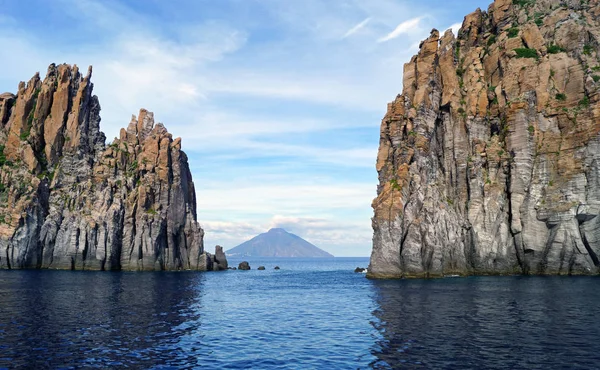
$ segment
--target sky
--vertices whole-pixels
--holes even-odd
[[[280,226],[337,256],[370,256],[372,240],[371,203],[376,194],[377,174],[375,169],[380,125],[389,101],[402,91],[402,67],[418,50],[418,44],[435,28],[442,31],[459,28],[465,15],[479,7],[486,10],[491,0],[65,0],[0,0],[0,48],[3,52],[0,63],[0,92],[16,92],[19,81],[27,81],[38,70],[43,77],[50,63],[76,64],[84,70],[93,64],[94,93],[100,97],[102,126],[109,143],[142,107],[154,112],[156,117],[176,137],[181,136],[197,191],[198,220],[205,231],[205,247],[211,252],[217,243],[227,250],[271,228]]]

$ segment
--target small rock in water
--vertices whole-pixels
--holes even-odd
[[[228,270],[237,270],[237,268],[235,267],[228,267]]]
[[[259,265],[258,270],[265,270],[265,267],[264,266],[260,266]]]
[[[244,261],[240,263],[238,267],[239,270],[250,270],[251,268],[248,262],[246,261]]]
[[[358,267],[353,271],[356,273],[362,273],[367,269],[359,267]]]
[[[280,270],[280,267],[279,266],[275,266],[274,269],[276,270]]]
[[[215,265],[215,270],[219,271],[222,270],[227,270],[228,268],[228,262],[225,254],[222,247],[218,244],[215,248],[214,262],[216,266]]]

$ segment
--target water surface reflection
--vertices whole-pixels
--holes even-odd
[[[372,281],[352,272],[353,267],[368,262],[355,259],[323,261],[267,261],[268,271],[227,271],[220,273],[108,273],[57,271],[0,271],[0,368],[105,368],[109,367],[152,368],[362,369],[371,368],[432,369],[557,369],[591,369],[600,367],[600,324],[595,320],[600,300],[599,279],[586,277],[576,278],[491,277],[433,280]],[[275,263],[283,269],[273,270]]]
[[[195,363],[195,352],[178,345],[179,338],[200,325],[201,292],[204,275],[184,273],[154,273],[150,274],[53,271],[2,271],[0,282],[0,366],[37,368],[52,367],[94,367],[121,366],[150,367],[156,364],[156,358],[160,358],[162,364],[174,366]]]
[[[600,334],[600,325],[595,319],[600,301],[597,278],[533,277],[474,277],[465,279],[374,281],[377,307],[373,325],[383,337],[373,345],[372,353],[379,359],[371,364],[375,368],[428,368],[469,369],[570,368],[591,369],[600,367],[600,345],[597,339]]]

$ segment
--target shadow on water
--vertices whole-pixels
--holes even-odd
[[[0,277],[0,367],[50,368],[61,367],[95,367],[100,368],[126,366],[147,368],[153,366],[159,357],[162,364],[173,366],[196,363],[195,350],[181,347],[179,341],[186,333],[198,329],[204,274],[172,273],[154,273],[150,274],[53,271],[2,271]]]
[[[474,277],[456,279],[424,280],[373,281],[377,308],[374,312],[373,326],[381,335],[372,348],[372,354],[378,359],[370,365],[374,368],[392,368],[503,369],[538,368],[591,369],[600,367],[600,324],[596,319],[600,297],[597,278],[581,277]]]

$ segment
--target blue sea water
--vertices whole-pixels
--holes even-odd
[[[600,369],[600,298],[599,279],[586,277],[480,277],[428,280],[373,281],[353,272],[354,267],[368,265],[367,258],[336,258],[332,259],[249,259],[254,270],[213,273],[180,272],[160,273],[40,271],[0,271],[0,368],[144,368],[167,369],[203,368],[210,369],[389,369]],[[266,271],[255,270],[260,265],[265,265]]]

